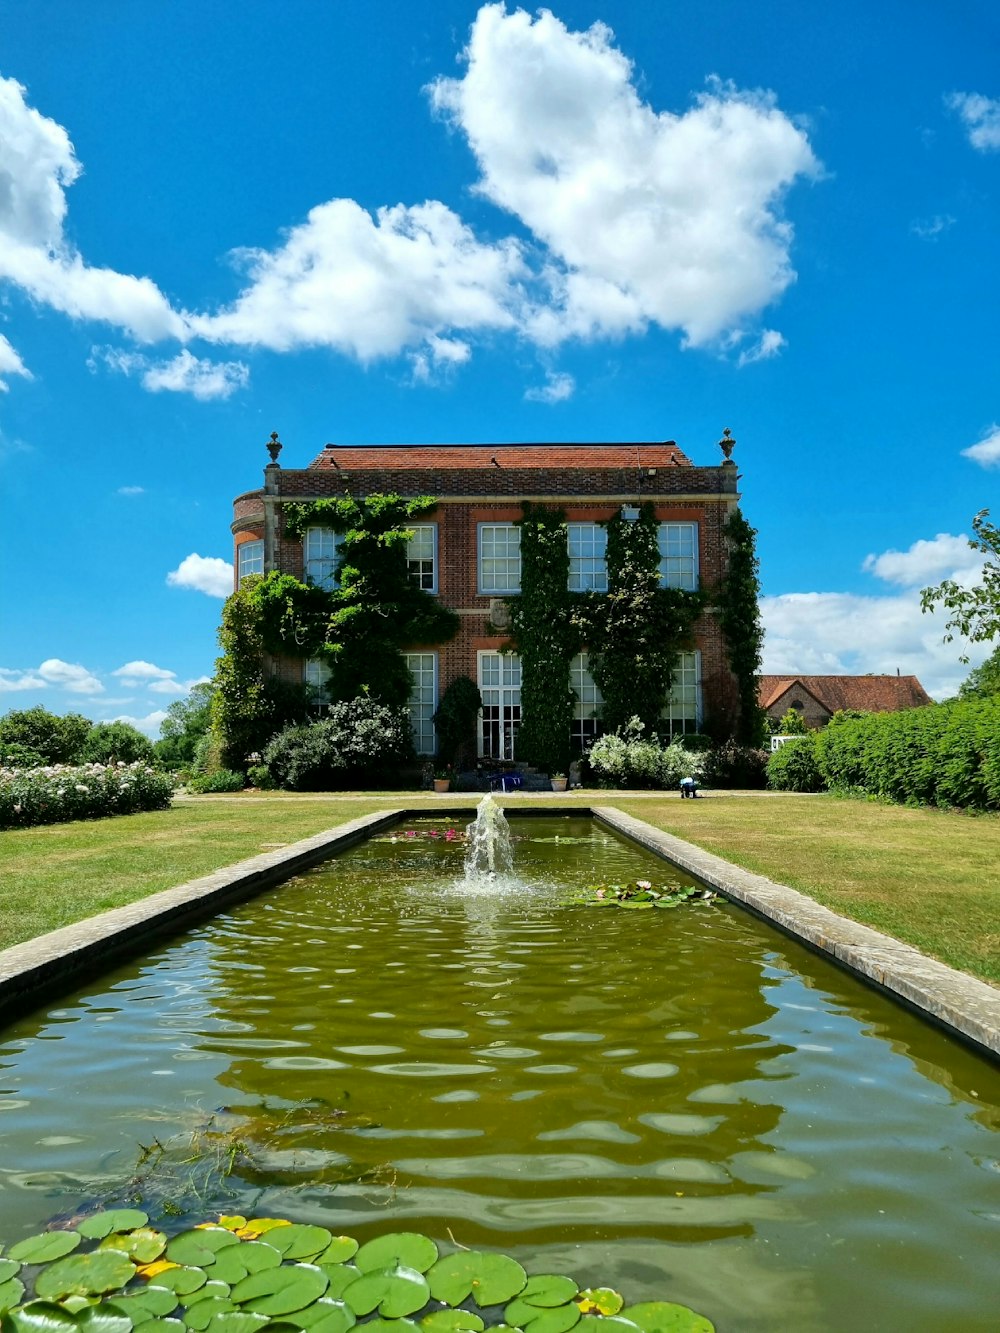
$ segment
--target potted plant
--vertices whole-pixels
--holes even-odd
[[[567,790],[568,778],[566,774],[559,773],[551,775],[550,781],[553,792],[564,792]]]
[[[433,790],[436,792],[448,792],[450,789],[450,784],[452,776],[452,769],[450,765],[441,766],[435,767],[433,774]]]

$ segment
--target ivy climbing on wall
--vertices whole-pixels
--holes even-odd
[[[724,530],[729,546],[728,574],[723,583],[718,600],[721,624],[725,637],[730,667],[737,681],[740,705],[735,737],[742,744],[756,746],[763,744],[767,731],[766,715],[759,702],[758,683],[762,660],[763,632],[759,608],[760,587],[758,559],[756,553],[756,532],[737,507],[730,516]]]

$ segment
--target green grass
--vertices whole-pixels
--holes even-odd
[[[851,799],[762,793],[710,793],[705,800],[681,801],[676,794],[588,792],[539,799],[561,805],[613,805],[742,866],[794,887],[837,911],[912,944],[947,963],[989,981],[1000,983],[1000,819],[884,805]],[[475,806],[476,795],[433,797],[407,792],[327,796],[263,794],[185,799],[168,811],[0,833],[0,948],[8,946],[253,855],[276,845],[295,841],[365,813],[402,805],[437,810]],[[505,800],[510,807],[536,802],[527,794]]]

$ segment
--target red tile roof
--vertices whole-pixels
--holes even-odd
[[[582,444],[578,443],[541,444],[415,445],[329,445],[309,466],[314,469],[332,468],[335,464],[346,471],[375,470],[398,468],[479,469],[492,467],[494,458],[501,468],[579,468],[584,469],[693,467],[691,460],[672,442],[659,442]]]
[[[831,675],[821,676],[808,675],[794,676],[762,675],[759,679],[759,698],[762,708],[771,709],[796,683],[806,690],[831,712],[848,709],[878,712],[899,710],[926,705],[933,702],[915,676],[880,675],[846,676]]]

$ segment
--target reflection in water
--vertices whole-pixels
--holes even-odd
[[[908,1328],[990,1328],[1000,1291],[992,1258],[1000,1224],[996,1074],[980,1060],[732,907],[701,907],[644,913],[560,908],[560,887],[629,876],[665,877],[658,862],[585,826],[518,822],[517,874],[477,893],[462,885],[460,838],[381,839],[213,922],[64,1007],[9,1030],[0,1082],[0,1206],[6,1240],[29,1234],[51,1216],[138,1188],[156,1197],[155,1173],[132,1185],[138,1144],[200,1148],[205,1170],[184,1200],[195,1221],[217,1209],[293,1215],[361,1235],[399,1226],[516,1253],[531,1266],[616,1283],[634,1300],[670,1296],[707,1312],[724,1329]],[[170,1186],[180,1198],[186,1187],[170,1158]]]

